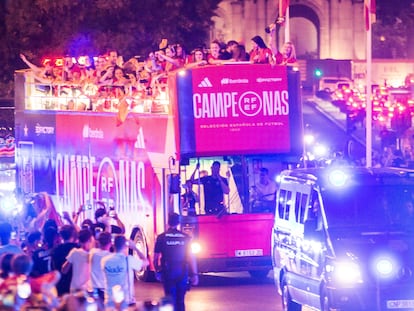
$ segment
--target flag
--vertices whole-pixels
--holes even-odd
[[[369,31],[372,23],[375,23],[376,19],[376,0],[364,0],[364,7],[365,23],[366,31]]]
[[[286,18],[286,15],[287,9],[289,6],[289,0],[278,0],[279,9],[279,13],[277,21],[278,23],[283,24]]]
[[[116,118],[116,125],[117,127],[122,125],[125,121],[129,112],[129,106],[127,101],[125,98],[121,100],[118,106],[118,112]]]

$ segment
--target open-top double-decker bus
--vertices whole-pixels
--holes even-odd
[[[153,85],[152,91],[133,92],[123,89],[121,98],[115,91],[117,87],[108,85],[95,87],[65,83],[38,83],[30,70],[17,71],[15,82],[16,122],[16,158],[18,186],[23,194],[46,192],[50,194],[59,213],[77,211],[81,205],[92,207],[83,211],[82,218],[94,218],[95,201],[102,201],[108,206],[113,206],[126,226],[128,234],[151,260],[155,237],[164,230],[168,212],[175,211],[183,214],[181,227],[191,234],[198,246],[199,272],[248,271],[255,276],[264,276],[271,270],[270,233],[273,223],[273,211],[256,209],[249,193],[257,181],[260,167],[267,167],[272,176],[302,156],[302,120],[299,72],[290,67],[233,63],[219,66],[208,66],[179,70],[169,75],[166,85]],[[228,177],[230,192],[225,199],[226,213],[222,215],[206,215],[204,211],[202,186],[194,185],[193,189],[201,198],[196,204],[196,215],[186,215],[186,209],[181,199],[186,190],[183,186],[198,163],[201,171],[209,168],[213,160],[221,161],[221,174]],[[153,266],[140,276],[147,278]]]

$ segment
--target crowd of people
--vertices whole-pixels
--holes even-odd
[[[94,219],[85,218],[90,207],[82,206],[71,215],[67,212],[58,213],[50,196],[46,193],[38,193],[21,213],[19,219],[0,214],[0,310],[54,310],[58,311],[115,310],[134,310],[141,311],[154,310],[153,305],[148,306],[142,301],[136,302],[134,282],[136,272],[143,272],[149,268],[149,257],[141,252],[133,241],[126,238],[125,226],[113,208],[107,208],[103,202],[96,201],[93,208]],[[178,230],[181,217],[177,214],[171,213],[168,217],[168,230],[158,236],[154,249],[153,266],[161,276],[159,280],[163,283],[165,295],[159,303],[168,304],[177,311],[184,311],[184,297],[189,284],[198,285],[197,267],[194,256],[190,252],[190,236]]]
[[[26,212],[26,233],[14,236],[18,230],[14,223],[4,217],[0,223],[0,310],[28,310],[32,308],[39,308],[43,310],[87,310],[88,305],[93,305],[95,310],[123,310],[135,303],[134,286],[134,271],[140,271],[146,268],[149,263],[145,255],[141,253],[134,243],[125,237],[125,227],[116,213],[108,211],[102,203],[95,209],[95,219],[85,219],[78,225],[79,215],[83,213],[83,206],[73,215],[65,213],[61,216],[57,213],[53,203],[47,195],[43,193],[32,208],[34,213]],[[138,256],[131,256],[134,251]]]
[[[38,66],[29,61],[25,55],[20,55],[22,61],[30,68],[33,75],[36,91],[44,97],[58,97],[68,99],[55,102],[46,99],[39,108],[65,110],[117,111],[121,108],[139,112],[164,112],[162,105],[167,99],[166,84],[168,74],[182,68],[191,68],[210,65],[219,65],[231,62],[241,62],[259,64],[286,65],[294,65],[296,61],[296,56],[293,44],[289,42],[284,45],[281,52],[276,49],[272,31],[269,36],[269,48],[261,36],[256,36],[251,39],[251,49],[249,50],[242,43],[232,40],[225,43],[215,40],[210,43],[209,49],[203,48],[196,48],[189,54],[181,44],[169,44],[165,39],[161,42],[157,51],[151,52],[143,61],[134,57],[125,62],[115,49],[110,50],[97,57],[83,57],[77,60],[69,54],[65,56],[60,67],[51,61],[47,62],[42,66]]]

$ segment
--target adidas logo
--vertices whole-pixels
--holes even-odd
[[[203,87],[211,87],[213,86],[209,79],[206,76],[198,85],[198,87],[202,88]]]
[[[134,146],[135,148],[140,149],[145,149],[145,143],[143,131],[141,127],[140,126],[136,139]]]

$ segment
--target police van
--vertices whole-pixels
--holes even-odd
[[[283,311],[299,311],[304,306],[319,310],[414,310],[414,171],[392,168],[332,167],[324,168],[306,168],[283,171],[280,176],[275,213],[275,220],[272,232],[272,256],[274,279],[282,297]]]

